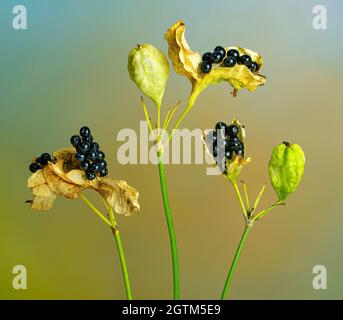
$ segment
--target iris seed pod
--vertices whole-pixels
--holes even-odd
[[[169,76],[169,63],[162,51],[149,44],[142,44],[131,50],[128,59],[128,70],[131,79],[145,95],[151,99],[158,106],[160,106]]]
[[[277,194],[280,201],[285,201],[288,196],[295,191],[299,184],[302,178],[304,170],[305,160],[305,156],[303,151],[301,147],[297,144],[291,144],[287,142],[283,142],[283,143],[275,147],[272,153],[271,159],[269,163],[269,174],[272,186],[274,190]]]

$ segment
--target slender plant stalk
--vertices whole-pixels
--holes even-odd
[[[177,246],[176,237],[173,224],[172,214],[171,210],[167,191],[166,178],[164,169],[163,158],[163,154],[162,149],[157,152],[160,181],[163,201],[166,219],[169,234],[171,250],[172,259],[173,275],[173,296],[174,300],[178,300],[180,297],[180,285],[179,274],[178,253]]]
[[[97,216],[98,216],[110,227],[114,236],[120,260],[121,267],[123,275],[124,283],[126,292],[127,300],[132,300],[132,293],[131,288],[128,271],[125,256],[123,246],[121,240],[120,233],[117,226],[114,216],[112,207],[109,204],[107,207],[109,211],[109,215],[110,221],[108,221],[100,211],[82,194],[80,194],[81,197]]]
[[[233,275],[234,272],[243,247],[251,227],[247,225],[246,226],[241,239],[238,246],[228,274],[224,287],[221,297],[221,300],[224,300],[226,297],[228,293]]]

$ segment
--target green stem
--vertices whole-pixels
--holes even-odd
[[[228,293],[230,285],[233,275],[234,272],[243,247],[251,227],[247,225],[246,226],[239,244],[237,249],[228,274],[224,287],[221,297],[221,300],[224,300]]]
[[[126,261],[122,244],[119,230],[116,228],[112,227],[111,229],[113,234],[115,238],[117,248],[120,260],[121,267],[124,281],[125,288],[126,292],[127,300],[131,300],[133,299],[132,294],[129,276]]]
[[[110,227],[115,238],[117,248],[120,260],[124,281],[127,298],[127,300],[132,300],[132,295],[129,277],[127,268],[126,261],[122,244],[119,231],[114,217],[113,210],[111,206],[107,204],[106,205],[109,211],[109,215],[110,221],[108,221],[98,209],[82,194],[80,194],[81,197],[85,202],[93,211],[95,213]]]
[[[247,209],[246,209],[240,192],[238,186],[236,182],[232,182],[232,186],[233,186],[235,192],[241,206],[243,214],[244,215],[247,220],[248,218],[247,213]]]
[[[163,154],[162,150],[158,150],[157,154],[158,160],[158,164],[161,188],[163,201],[166,219],[169,234],[171,250],[172,259],[173,275],[173,294],[174,300],[178,300],[180,297],[180,286],[179,275],[178,254],[177,245],[175,233],[173,223],[171,210],[167,191],[166,178],[164,170],[163,158]]]

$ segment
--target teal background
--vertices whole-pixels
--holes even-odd
[[[138,43],[148,42],[168,52],[163,36],[168,27],[179,19],[185,21],[187,27],[186,36],[192,49],[204,52],[218,45],[240,45],[260,52],[266,61],[262,71],[267,77],[267,85],[251,93],[242,90],[235,100],[229,93],[231,89],[226,84],[210,87],[200,96],[196,106],[184,121],[182,127],[195,128],[210,128],[219,120],[229,121],[235,117],[246,125],[248,152],[255,160],[241,173],[252,195],[256,194],[263,183],[268,182],[267,165],[273,146],[284,140],[299,143],[306,152],[307,161],[304,178],[297,192],[290,197],[286,207],[278,208],[253,228],[239,262],[230,293],[231,299],[341,299],[343,286],[342,229],[343,222],[341,204],[342,164],[342,42],[341,38],[343,2],[320,0],[328,9],[328,30],[318,32],[312,28],[312,9],[317,1],[173,1],[118,1],[44,0],[17,1],[1,0],[0,5],[0,127],[2,182],[0,186],[0,299],[125,299],[119,263],[111,232],[80,200],[72,201],[60,198],[48,213],[32,212],[23,202],[31,197],[25,183],[29,177],[28,166],[32,157],[69,145],[69,137],[85,124],[90,126],[108,157],[111,177],[125,179],[140,191],[141,213],[136,216],[118,218],[133,288],[134,297],[141,299],[166,299],[172,296],[171,268],[168,237],[164,217],[156,168],[152,165],[120,165],[115,158],[120,143],[115,141],[117,132],[123,128],[138,129],[143,116],[139,103],[140,93],[128,77],[126,68],[128,52]],[[167,177],[179,246],[182,287],[181,296],[187,299],[215,299],[219,297],[234,251],[243,229],[243,222],[238,204],[228,183],[221,177],[205,176],[206,165],[167,165]],[[166,94],[164,110],[181,99],[184,107],[190,88],[188,80],[177,75],[172,71]],[[26,265],[28,272],[28,289],[20,292],[12,288],[12,267],[17,264]],[[12,7],[17,4],[26,5],[28,15],[28,30],[15,31],[12,27]],[[319,264],[326,265],[328,272],[328,289],[316,291],[312,287],[312,268]],[[269,205],[275,197],[269,184],[261,206]],[[87,193],[100,207],[101,203],[95,194]]]

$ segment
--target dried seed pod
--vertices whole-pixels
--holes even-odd
[[[277,194],[280,201],[285,201],[288,196],[295,191],[299,184],[302,178],[304,170],[305,162],[305,156],[303,151],[301,147],[297,144],[291,144],[287,142],[283,142],[283,143],[275,147],[272,154],[269,164],[269,174],[272,185],[274,190]]]
[[[145,95],[155,102],[158,107],[161,103],[169,76],[169,63],[163,52],[149,44],[142,44],[131,50],[128,59],[128,70],[131,79]]]

